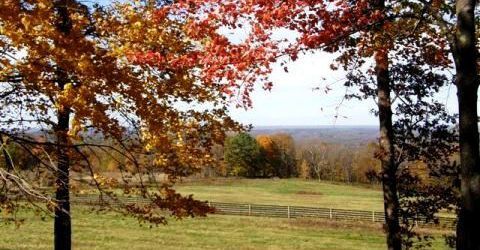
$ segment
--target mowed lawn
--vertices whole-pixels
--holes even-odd
[[[350,228],[343,226],[322,225],[322,223],[309,221],[265,218],[230,216],[213,216],[206,218],[187,219],[180,221],[171,221],[168,225],[151,228],[147,225],[140,226],[136,220],[111,213],[98,214],[85,209],[76,208],[73,213],[73,243],[74,249],[384,249],[384,239],[380,230],[372,228]],[[51,219],[43,220],[28,213],[22,216],[28,220],[18,228],[13,225],[0,224],[0,249],[52,249],[52,228],[53,224]]]
[[[382,191],[377,187],[373,187],[357,185],[350,185],[338,183],[321,182],[313,180],[287,179],[207,179],[205,180],[187,182],[177,186],[177,190],[185,194],[194,194],[194,197],[198,199],[221,202],[228,202],[262,204],[289,205],[346,209],[368,210],[383,211]]]

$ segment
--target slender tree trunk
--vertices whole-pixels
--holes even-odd
[[[69,146],[69,140],[68,135],[70,124],[70,116],[71,112],[70,108],[61,104],[57,104],[57,124],[55,129],[57,146],[56,151],[57,161],[56,184],[56,199],[58,203],[55,209],[54,232],[54,248],[57,250],[71,250],[71,222],[70,209],[69,186],[69,171],[70,167]],[[68,37],[72,28],[72,23],[68,8],[72,0],[55,0],[54,5],[58,17],[56,25],[59,32]],[[59,67],[56,72],[58,88],[63,91],[69,80],[68,73]]]
[[[377,89],[378,100],[380,139],[379,143],[381,155],[380,159],[382,168],[382,182],[384,201],[384,208],[386,225],[387,243],[388,249],[397,250],[401,250],[401,238],[399,220],[399,203],[397,189],[397,180],[396,176],[397,166],[395,161],[394,148],[394,137],[392,121],[392,116],[390,90],[390,84],[388,68],[388,56],[386,51],[378,51],[375,57],[376,65]]]
[[[457,24],[455,38],[455,45],[456,81],[460,119],[459,130],[460,128],[461,184],[461,205],[457,229],[457,249],[467,250],[480,249],[480,173],[479,140],[478,124],[477,103],[478,82],[477,57],[474,11],[476,3],[476,0],[459,0],[456,2]]]
[[[57,115],[58,122],[56,132],[58,146],[56,150],[57,158],[56,189],[56,199],[58,203],[55,209],[54,236],[55,249],[60,250],[67,250],[71,249],[71,223],[70,210],[69,187],[69,173],[70,161],[68,151],[68,147],[64,146],[69,144],[68,135],[70,114],[70,110],[59,108]]]
[[[399,221],[399,210],[400,208],[397,189],[397,176],[396,178],[397,166],[394,152],[394,135],[392,118],[391,83],[389,73],[389,61],[387,48],[378,48],[375,54],[375,71],[377,82],[377,90],[380,138],[379,144],[380,148],[380,157],[382,169],[381,177],[382,181],[386,227],[387,248],[390,250],[401,250],[401,237]],[[385,8],[385,0],[374,0],[374,7],[383,13]],[[383,41],[382,29],[379,24],[377,31],[375,42],[380,45]]]

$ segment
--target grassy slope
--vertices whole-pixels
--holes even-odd
[[[384,249],[382,233],[378,229],[368,228],[351,229],[343,227],[315,223],[310,221],[230,216],[214,216],[207,218],[188,219],[181,221],[172,221],[169,225],[151,228],[145,225],[141,227],[135,220],[110,213],[100,215],[83,210],[75,209],[73,216],[74,249],[209,249],[369,249]],[[51,219],[43,221],[28,214],[29,220],[18,229],[11,225],[0,225],[0,233],[2,237],[0,244],[0,249],[52,249],[52,223]]]
[[[140,226],[136,220],[112,213],[100,214],[83,209],[76,208],[73,213],[73,241],[74,249],[86,250],[95,249],[129,249],[133,250],[144,249],[286,249],[302,249],[338,250],[347,249],[366,250],[385,249],[384,237],[379,225],[374,226],[366,224],[350,224],[321,220],[282,219],[232,216],[213,216],[206,218],[187,219],[180,221],[171,221],[169,225],[150,228],[146,225]],[[30,213],[22,216],[28,219],[19,229],[12,225],[0,224],[0,249],[52,249],[52,231],[53,223],[51,219],[41,220]],[[433,249],[446,249],[440,236],[434,243]]]
[[[352,185],[338,184],[314,181],[307,181],[295,179],[282,179],[278,180],[266,179],[261,180],[257,179],[242,179],[238,180],[230,179],[216,179],[182,184],[177,187],[179,191],[185,194],[193,194],[198,199],[215,201],[266,204],[292,205],[322,207],[331,208],[356,209],[382,211],[383,209],[382,192],[378,189]]]
[[[177,221],[171,220],[169,225],[151,228],[147,226],[140,227],[137,221],[112,213],[98,214],[76,207],[73,212],[73,231],[74,249],[209,249],[354,249],[385,249],[384,237],[379,224],[375,225],[318,220],[262,218],[258,217],[214,216]],[[281,204],[376,210],[381,210],[381,193],[377,189],[312,181],[288,180],[210,180],[182,184],[179,189],[185,193],[195,193],[197,198],[208,199],[216,201],[246,202],[272,204]],[[0,249],[52,249],[52,230],[53,224],[51,218],[44,221],[30,214],[24,214],[28,221],[17,230],[13,225],[0,224]],[[440,238],[435,243],[434,249],[445,249]]]

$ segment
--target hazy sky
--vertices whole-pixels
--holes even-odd
[[[271,77],[274,83],[273,91],[269,92],[265,91],[260,88],[252,94],[254,108],[248,110],[240,109],[232,109],[231,113],[233,117],[244,123],[258,126],[273,125],[291,126],[300,125],[378,125],[377,118],[369,111],[376,106],[374,100],[353,101],[353,100],[341,102],[346,89],[342,85],[344,73],[330,70],[329,66],[334,56],[320,52],[303,56],[297,61],[289,65],[289,73],[285,73],[281,67],[275,67]],[[456,111],[456,104],[455,86],[445,88],[439,99],[447,105],[452,112]],[[333,90],[327,94],[323,91],[317,90],[311,90],[316,87],[323,89],[328,84],[338,82],[332,86]],[[339,107],[338,113],[339,117],[335,120],[336,107]]]

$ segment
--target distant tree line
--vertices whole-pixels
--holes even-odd
[[[356,144],[326,142],[320,139],[307,139],[295,141],[289,133],[261,134],[254,137],[246,132],[242,132],[228,136],[223,145],[218,144],[211,148],[211,156],[214,160],[211,165],[197,166],[201,169],[200,176],[209,177],[215,177],[219,176],[228,177],[263,178],[297,178],[313,180],[352,183],[380,184],[381,165],[376,155],[379,151],[378,143],[372,141]],[[27,175],[34,175],[37,180],[45,186],[53,185],[55,179],[40,171],[36,171],[40,166],[42,161],[48,161],[48,159],[41,156],[41,148],[26,148],[19,144],[7,142],[6,146],[13,162],[11,164],[15,165]],[[113,175],[134,167],[122,155],[111,152],[93,149],[89,154],[85,154],[95,172]],[[399,167],[414,173],[423,183],[434,181],[429,175],[426,163],[421,161],[406,161]],[[144,172],[149,181],[154,180],[161,172],[150,170]],[[94,143],[102,143],[106,145],[112,145],[111,141],[99,139]],[[146,162],[152,161],[151,157],[146,156],[142,157],[137,161]],[[8,161],[2,160],[0,164],[1,168],[7,168]],[[452,161],[458,161],[458,153],[452,153]],[[72,166],[74,170],[83,166],[76,164]]]
[[[255,178],[296,178],[351,183],[380,184],[381,164],[376,155],[379,151],[378,143],[372,141],[358,144],[348,144],[325,142],[320,139],[294,141],[291,135],[285,133],[269,134],[271,135],[262,134],[255,137],[244,132],[229,136],[223,146],[218,145],[212,149],[212,155],[217,161],[217,165],[204,167],[201,174],[206,177],[225,176]],[[407,171],[415,174],[420,182],[427,184],[436,180],[430,177],[431,174],[426,162],[420,161],[411,161],[406,160],[400,166],[399,172]],[[452,152],[451,158],[453,162],[458,159],[458,153]]]
[[[354,145],[327,143],[319,139],[311,140],[294,141],[291,135],[284,133],[268,134],[261,134],[254,137],[246,132],[233,135],[227,138],[224,145],[215,147],[212,152],[213,156],[217,159],[218,165],[204,168],[202,175],[207,176],[233,176],[251,178],[297,178],[334,181],[352,183],[356,182],[365,183],[377,183],[380,170],[380,162],[375,157],[375,153],[379,146],[373,142]]]

